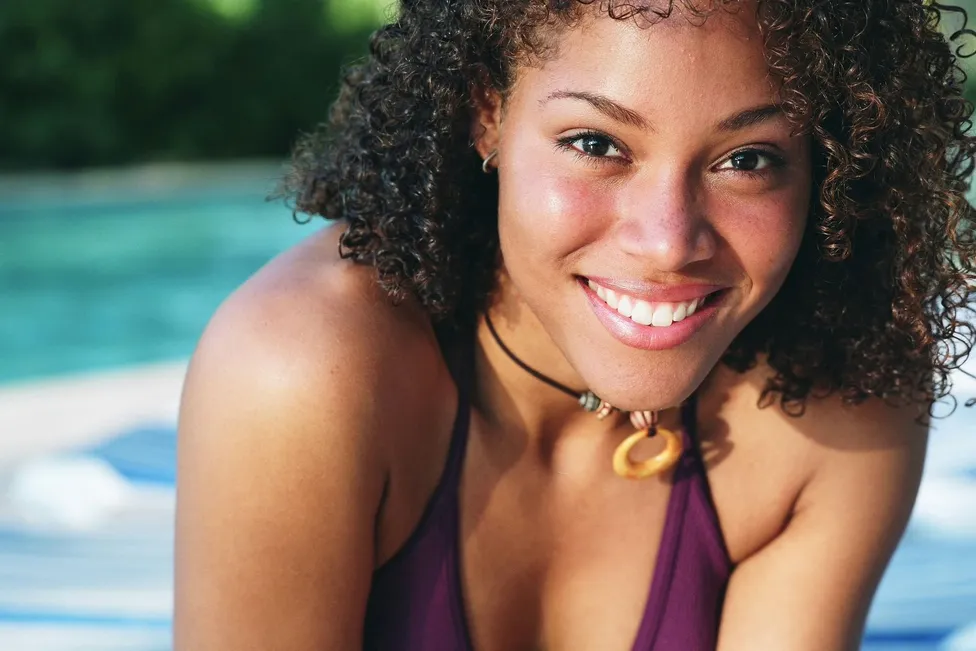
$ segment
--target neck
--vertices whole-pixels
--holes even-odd
[[[493,335],[485,317],[478,325],[477,338],[479,351],[477,368],[478,384],[478,407],[490,422],[507,430],[517,429],[532,438],[549,438],[579,432],[591,436],[595,433],[614,431],[629,421],[625,414],[614,413],[602,421],[580,406],[578,398],[588,388],[565,359],[535,317],[524,306],[496,305],[488,313],[498,339]],[[575,395],[570,395],[535,376],[516,362],[512,357],[557,383],[571,389]],[[511,356],[503,349],[503,345],[509,349]]]

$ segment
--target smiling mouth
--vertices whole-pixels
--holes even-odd
[[[718,290],[689,300],[669,302],[665,301],[649,301],[632,296],[622,292],[604,287],[590,279],[580,279],[585,281],[589,288],[607,305],[621,315],[640,325],[664,328],[687,319],[703,307],[713,303],[725,290]]]

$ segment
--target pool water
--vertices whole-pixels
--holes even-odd
[[[66,177],[0,178],[0,413],[41,397],[44,409],[0,421],[0,649],[14,651],[165,651],[170,645],[173,497],[175,474],[174,413],[166,406],[161,417],[108,418],[107,412],[129,413],[147,401],[176,404],[183,365],[207,320],[222,299],[273,256],[306,236],[319,226],[295,224],[284,206],[264,201],[279,175],[275,165],[152,168]],[[863,648],[872,651],[916,650],[976,651],[976,410],[961,409],[937,425],[916,512],[874,603]],[[37,455],[4,456],[4,438],[50,438],[80,420],[105,430]],[[89,408],[55,419],[72,398],[98,386]],[[976,381],[957,376],[961,399],[976,397]]]
[[[120,175],[11,179],[0,183],[0,381],[127,365],[187,356],[207,319],[223,297],[273,255],[308,234],[314,226],[298,227],[281,204],[264,201],[276,183],[278,168],[264,164],[221,169],[148,168]]]

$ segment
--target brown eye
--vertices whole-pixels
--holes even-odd
[[[597,159],[606,159],[623,158],[621,151],[610,138],[597,133],[586,133],[570,137],[561,141],[563,145],[568,147],[585,156]]]
[[[743,152],[738,152],[731,157],[730,161],[734,169],[745,171],[755,171],[762,163],[761,157],[756,151],[747,151]]]
[[[592,156],[601,157],[606,156],[613,146],[607,139],[596,136],[586,136],[579,139],[579,148],[585,153]]]
[[[747,149],[735,152],[715,169],[722,170],[729,170],[747,173],[756,173],[765,172],[777,167],[783,166],[784,162],[781,158],[771,153],[757,149]]]

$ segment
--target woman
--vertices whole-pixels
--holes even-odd
[[[962,319],[974,278],[973,219],[963,196],[974,150],[954,54],[936,26],[940,7],[913,0],[579,2],[571,0],[412,0],[373,38],[370,56],[347,75],[325,136],[309,138],[298,150],[289,183],[299,210],[337,222],[270,263],[220,307],[191,362],[181,411],[175,640],[178,651],[359,649],[840,651],[857,648],[873,593],[909,516],[922,469],[929,408],[948,393],[947,375],[973,343]]]

